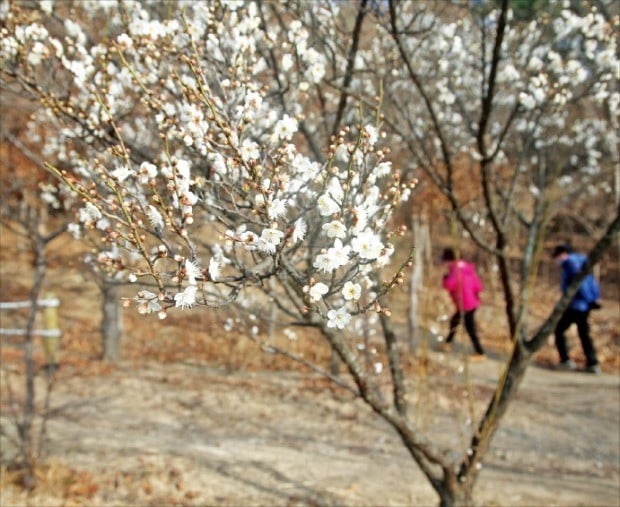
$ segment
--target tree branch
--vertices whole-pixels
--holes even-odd
[[[360,36],[364,18],[367,12],[367,6],[368,0],[361,0],[357,13],[356,19],[352,35],[352,40],[347,60],[347,65],[342,86],[343,90],[340,97],[334,122],[331,134],[333,137],[337,134],[346,106],[348,95],[347,90],[352,80],[356,57],[359,45]]]

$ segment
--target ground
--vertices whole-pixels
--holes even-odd
[[[64,487],[43,489],[28,497],[8,481],[11,474],[5,471],[2,505],[189,505],[435,505],[437,498],[393,432],[358,400],[339,390],[325,389],[325,383],[314,374],[282,371],[233,373],[196,363],[163,364],[150,361],[140,365],[124,363],[104,376],[75,376],[65,372],[53,398],[54,416],[50,424],[50,463],[61,462],[77,472],[60,482]],[[481,505],[551,505],[618,506],[620,482],[618,422],[620,418],[619,377],[613,374],[593,375],[531,367],[515,402],[511,407],[482,469],[475,500]],[[415,396],[414,408],[422,414],[413,418],[442,443],[460,444],[459,428],[464,429],[465,397],[455,405],[446,398],[425,400],[434,406],[420,406],[422,398]],[[469,365],[472,392],[489,392],[500,371],[500,362],[492,358],[485,363]],[[444,357],[446,364],[455,366],[455,383],[463,383],[463,373],[457,373],[463,357],[456,353]],[[476,414],[483,406],[476,403]]]

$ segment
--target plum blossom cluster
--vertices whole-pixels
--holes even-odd
[[[170,308],[187,309],[197,305],[215,307],[230,303],[251,286],[262,290],[270,279],[277,280],[279,293],[269,292],[285,314],[299,318],[315,313],[331,328],[345,329],[354,316],[372,309],[385,312],[377,299],[402,280],[403,263],[382,286],[378,274],[390,261],[395,249],[388,241],[393,209],[408,198],[416,181],[406,181],[387,159],[390,150],[377,147],[381,124],[359,118],[353,126],[339,129],[326,148],[324,160],[309,159],[296,142],[304,104],[298,102],[295,115],[283,112],[270,98],[265,56],[258,49],[272,42],[260,26],[259,10],[254,2],[187,3],[180,19],[157,18],[157,10],[136,2],[122,2],[128,23],[108,3],[109,37],[100,41],[87,38],[78,22],[65,22],[64,37],[53,38],[45,31],[49,6],[33,12],[11,6],[3,36],[2,59],[4,79],[25,87],[40,99],[43,107],[32,119],[33,140],[43,142],[45,154],[55,161],[46,167],[62,181],[63,192],[78,198],[73,234],[89,234],[101,252],[114,252],[111,266],[132,282],[146,282],[156,288],[138,291],[133,300],[139,312],[165,318]],[[325,58],[311,46],[306,29],[294,21],[282,35],[295,50],[307,86],[318,83],[325,74]],[[52,70],[67,79],[62,93],[40,76]],[[282,67],[293,65],[284,54]]]
[[[493,59],[492,49],[500,12],[468,9],[457,20],[441,20],[441,15],[412,2],[398,5],[397,17],[408,30],[401,38],[403,49],[416,64],[415,72],[422,79],[426,96],[433,104],[433,116],[419,97],[411,99],[412,81],[406,65],[385,69],[386,87],[394,103],[398,124],[415,139],[426,161],[442,158],[449,149],[451,158],[466,154],[475,160],[491,156],[499,163],[508,163],[521,167],[523,189],[533,184],[526,175],[537,173],[544,160],[555,159],[552,164],[581,184],[597,183],[603,189],[607,183],[592,178],[617,157],[617,138],[620,96],[618,89],[619,70],[617,38],[620,16],[607,17],[588,1],[576,9],[574,3],[559,0],[550,3],[553,16],[524,21],[515,17],[508,11],[491,110],[484,139],[490,140],[487,153],[480,153],[476,128],[480,115],[480,84],[489,76]],[[387,37],[377,40],[376,54],[385,54],[394,42]],[[560,175],[548,171],[545,186],[554,187]],[[428,136],[429,129],[438,129],[440,135]]]

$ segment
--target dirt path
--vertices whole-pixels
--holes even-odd
[[[392,431],[360,402],[341,392],[332,393],[315,375],[290,372],[230,373],[200,365],[150,363],[137,368],[128,364],[104,377],[70,377],[61,380],[53,403],[58,412],[50,427],[52,457],[76,469],[90,471],[97,491],[82,503],[86,505],[159,505],[177,503],[200,505],[435,505],[436,497]],[[559,373],[532,366],[485,463],[476,492],[476,500],[483,505],[619,505],[620,483],[620,381],[616,375],[592,376],[580,373]],[[444,396],[424,398],[432,386],[411,385],[417,421],[446,445],[461,444],[460,430],[468,429],[466,388],[460,400]],[[471,365],[472,394],[486,400],[501,368],[498,361],[491,359],[484,363]],[[431,353],[455,370],[448,383],[459,385],[468,369],[459,372],[460,356]],[[22,505],[25,499],[8,488],[3,494],[2,506]],[[58,505],[59,499],[49,495],[30,498],[30,505]],[[478,415],[485,405],[475,402],[473,411]]]

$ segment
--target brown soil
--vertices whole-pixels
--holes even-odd
[[[46,486],[45,475],[38,490],[28,496],[10,482],[12,475],[4,470],[2,505],[361,505],[434,505],[437,498],[397,438],[396,434],[357,400],[343,392],[329,390],[312,374],[289,372],[228,372],[197,364],[143,363],[138,370],[125,362],[106,376],[77,377],[64,370],[53,398],[54,416],[49,425],[51,463],[61,463],[75,470],[69,477]],[[618,423],[620,419],[619,378],[614,375],[593,376],[581,373],[563,373],[532,367],[498,434],[481,473],[475,499],[482,505],[617,505],[620,480]],[[460,397],[428,395],[435,379],[428,378],[425,386],[412,384],[414,418],[418,427],[446,446],[464,449],[464,435],[469,431],[467,389],[464,374],[458,372],[462,358],[457,354],[442,359],[453,374],[452,385],[461,386]],[[479,415],[501,368],[498,361],[490,358],[486,363],[470,365],[475,416]],[[3,458],[10,457],[11,446],[3,440]],[[439,362],[442,353],[430,352]]]

